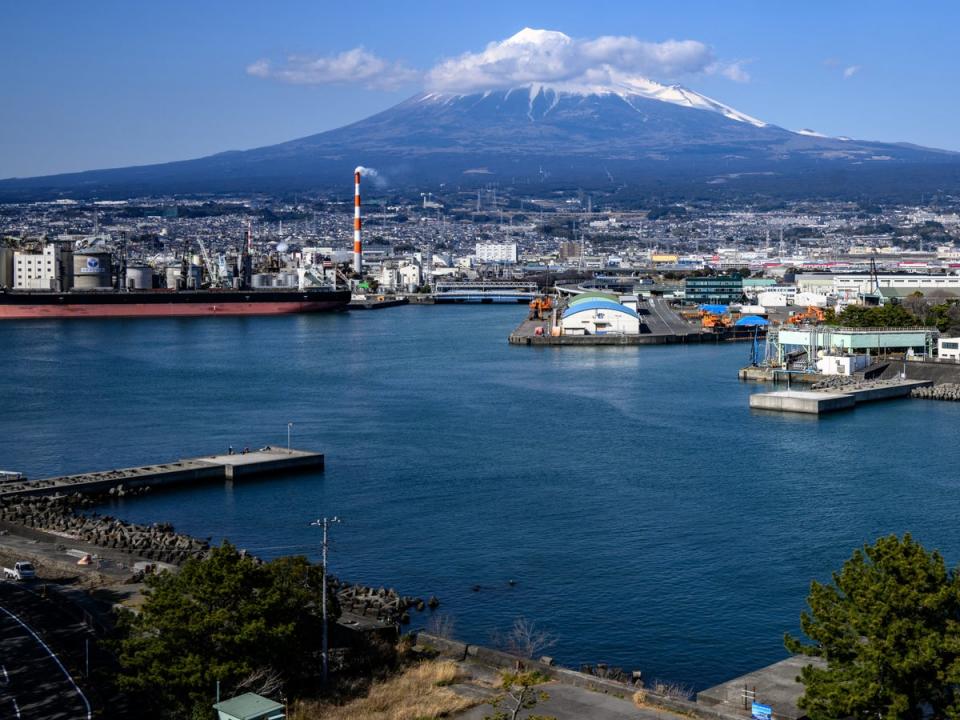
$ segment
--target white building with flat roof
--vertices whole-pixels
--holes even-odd
[[[938,339],[938,357],[941,359],[950,359],[956,361],[960,360],[960,338],[956,337],[942,337]]]
[[[518,257],[516,243],[477,243],[475,247],[475,253],[477,260],[481,262],[502,263],[507,263],[516,264]]]
[[[13,259],[13,285],[15,289],[47,290],[56,289],[56,284],[59,272],[59,254],[57,246],[53,244],[46,244],[41,254],[33,253],[15,252]]]
[[[904,297],[918,291],[924,295],[960,296],[960,275],[951,275],[920,273],[882,274],[876,276],[876,281],[869,273],[859,274],[813,274],[803,273],[796,276],[796,283],[799,291],[820,294],[828,294],[837,297],[848,297],[872,292],[875,284],[880,293],[887,297]]]

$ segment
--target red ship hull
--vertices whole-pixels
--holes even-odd
[[[77,317],[180,317],[213,316],[272,315],[323,312],[342,308],[344,304],[336,301],[296,302],[273,302],[183,303],[161,304],[157,303],[143,304],[134,303],[124,304],[75,304],[53,305],[46,304],[30,305],[0,305],[0,319],[72,318]]]

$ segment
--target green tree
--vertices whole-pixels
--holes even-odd
[[[832,323],[844,327],[915,327],[923,324],[918,318],[901,305],[889,304],[883,306],[873,307],[854,305],[847,306],[843,311],[835,315]]]
[[[521,712],[533,709],[539,703],[550,698],[545,691],[538,689],[538,685],[550,679],[536,671],[532,672],[504,672],[501,676],[501,683],[504,693],[490,702],[494,710],[494,714],[485,716],[483,720],[518,720]],[[556,720],[551,716],[528,714],[524,720]]]
[[[157,713],[169,718],[208,717],[216,684],[220,680],[222,695],[228,697],[236,692],[266,690],[277,692],[296,690],[314,675],[319,664],[317,649],[321,632],[320,608],[322,569],[301,557],[284,557],[264,564],[225,542],[204,559],[187,561],[178,572],[162,572],[147,578],[146,601],[138,615],[124,617],[119,652],[122,670],[119,680],[121,687],[151,702]],[[328,597],[328,615],[335,620],[340,611],[333,596]]]
[[[808,603],[810,611],[801,614],[801,629],[813,643],[808,645],[787,634],[784,641],[788,651],[824,658],[826,667],[806,666],[800,674],[805,690],[799,704],[813,720],[897,718],[960,718],[960,588],[956,572],[948,570],[940,554],[927,551],[907,534],[901,539],[893,534],[855,551],[829,584],[812,583]]]

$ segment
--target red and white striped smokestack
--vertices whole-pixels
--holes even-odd
[[[362,227],[361,214],[360,183],[362,168],[358,167],[355,171],[355,205],[354,228],[354,270],[358,275],[362,273],[363,266],[362,257],[362,250],[361,227]]]

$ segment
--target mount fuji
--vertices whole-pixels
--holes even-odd
[[[615,188],[629,186],[698,195],[737,191],[789,192],[797,195],[881,193],[909,181],[919,194],[922,188],[960,187],[960,154],[910,145],[826,137],[810,130],[795,132],[770,124],[682,86],[660,84],[649,79],[606,72],[600,82],[575,81],[529,82],[514,87],[464,92],[422,92],[382,112],[345,127],[270,146],[171,163],[0,181],[0,200],[54,197],[112,197],[159,193],[203,193],[302,190],[347,186],[358,163],[375,167],[398,189],[443,182],[463,187],[493,182]]]

